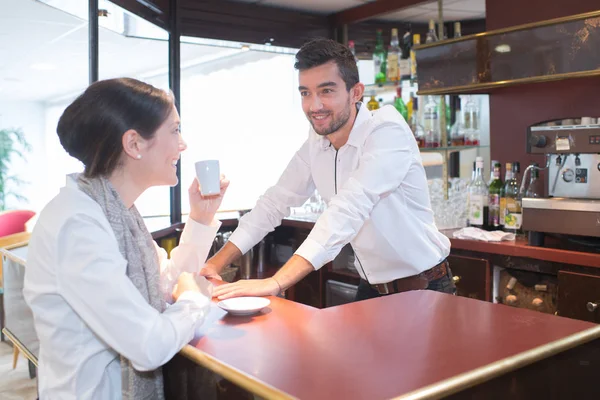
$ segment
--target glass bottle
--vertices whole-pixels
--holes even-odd
[[[500,195],[503,185],[500,177],[501,163],[496,162],[491,165],[493,165],[492,174],[493,178],[489,186],[488,206],[489,206],[488,220],[488,224],[491,229],[495,230],[500,228]]]
[[[513,162],[512,167],[512,178],[509,182],[505,183],[506,213],[504,231],[511,232],[516,234],[521,232],[522,217],[521,200],[519,189],[519,178],[520,166],[519,162]]]
[[[413,37],[413,44],[410,51],[410,57],[411,77],[411,82],[415,82],[417,79],[417,70],[416,53],[414,49],[414,47],[420,45],[420,34],[414,34]]]
[[[376,100],[374,95],[372,95],[368,103],[367,104],[367,108],[372,111],[375,110],[379,108],[379,102]]]
[[[399,85],[396,90],[397,91],[397,95],[394,102],[394,106],[403,117],[405,121],[409,122],[408,117],[408,111],[406,106],[402,99],[402,89]]]
[[[533,163],[533,168],[531,168],[529,184],[525,193],[525,197],[532,198],[538,198],[543,197],[543,182],[539,178],[539,170],[535,167],[539,167],[537,163]]]
[[[454,25],[454,38],[458,38],[462,37],[461,28],[461,23],[459,22],[455,22]]]
[[[457,97],[456,101],[455,118],[455,122],[450,129],[450,142],[451,146],[465,146],[465,135],[464,126],[462,120],[462,115],[461,108],[460,97]]]
[[[413,110],[410,127],[414,135],[417,142],[419,148],[424,147],[425,143],[425,135],[423,127],[419,120],[419,98],[414,96],[413,103]]]
[[[433,96],[429,95],[427,98],[428,99],[424,107],[424,119],[425,143],[425,148],[435,148],[440,147],[440,143],[441,137],[440,131],[438,114],[437,105],[434,100]]]
[[[498,163],[500,162],[496,160],[492,160],[490,166],[491,166],[490,171],[491,171],[490,176],[490,178],[488,182],[488,187],[489,187],[491,183],[495,178],[494,171],[494,167],[496,163]]]
[[[391,40],[387,55],[387,67],[386,76],[388,82],[395,82],[399,81],[400,77],[399,67],[400,57],[400,50],[399,43],[398,30],[393,27],[391,35]]]
[[[378,29],[376,33],[376,43],[375,48],[373,54],[374,67],[375,79],[375,83],[380,84],[385,83],[386,76],[385,61],[385,52],[382,34],[382,30]]]
[[[483,177],[484,172],[483,159],[482,157],[476,157],[476,169],[475,178],[468,188],[468,216],[469,226],[485,229],[487,227],[488,215],[488,198],[489,194],[487,185]]]
[[[506,192],[510,181],[513,179],[512,164],[510,162],[505,164],[505,179],[503,187],[500,193],[500,226],[504,228],[507,211],[506,206],[507,201]]]
[[[411,67],[412,37],[410,27],[408,27],[405,32],[402,38],[401,52],[399,62],[399,68],[400,80],[409,80],[411,77]]]
[[[476,102],[470,94],[466,98],[466,102],[463,107],[463,121],[465,132],[465,145],[470,146],[477,146],[480,144],[479,121],[479,108]]]
[[[432,18],[429,22],[429,29],[427,34],[425,43],[431,43],[436,42],[439,40],[435,29],[435,22]]]
[[[348,42],[348,46],[351,52],[354,57],[356,64],[359,61],[356,55],[355,44],[356,43],[352,40],[349,40]]]

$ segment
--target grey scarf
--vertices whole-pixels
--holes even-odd
[[[80,189],[98,203],[106,216],[115,234],[121,254],[127,261],[127,275],[132,282],[149,304],[160,312],[164,311],[163,297],[160,290],[160,273],[158,259],[151,235],[148,231],[141,216],[134,205],[128,210],[114,188],[108,180],[104,177],[88,179],[81,174],[74,174],[70,176],[77,182]],[[135,370],[129,360],[121,356],[120,360],[122,375],[122,393],[123,399],[132,400],[163,400],[164,396],[162,367],[153,371],[143,372]]]

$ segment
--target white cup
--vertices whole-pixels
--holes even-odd
[[[195,163],[196,175],[200,184],[200,191],[203,196],[220,194],[220,168],[218,160],[203,160]]]

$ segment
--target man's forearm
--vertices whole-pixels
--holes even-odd
[[[242,255],[240,249],[232,243],[229,240],[214,256],[207,260],[206,264],[210,264],[214,267],[217,273],[220,273],[224,267],[230,264]]]
[[[295,284],[306,276],[311,272],[315,271],[315,269],[310,262],[298,255],[293,255],[288,261],[273,277],[279,285],[282,291],[287,289]]]

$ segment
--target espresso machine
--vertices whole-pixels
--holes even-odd
[[[529,232],[529,245],[542,246],[544,242],[544,234],[572,235],[581,237],[600,238],[600,124],[588,125],[534,126],[528,129],[527,152],[531,154],[545,154],[547,158],[547,176],[548,198],[522,198],[523,220],[523,229]]]

